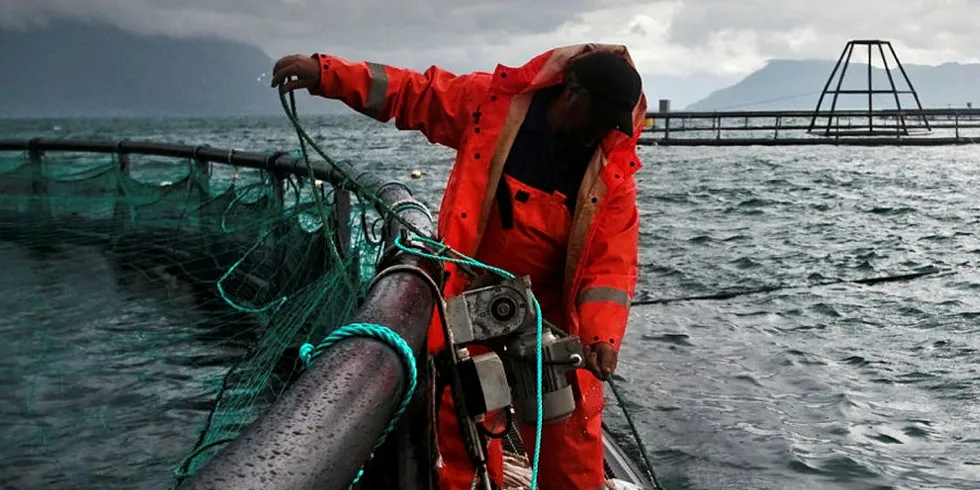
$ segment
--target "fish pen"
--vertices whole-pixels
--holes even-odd
[[[346,167],[346,172],[284,153],[260,154],[213,148],[150,143],[34,140],[0,142],[0,257],[8,271],[3,326],[7,346],[19,350],[4,356],[3,438],[4,486],[62,488],[195,488],[208,484],[212,468],[224,475],[241,474],[239,451],[273,455],[262,467],[248,470],[246,489],[277,473],[279,488],[305,488],[312,481],[320,488],[347,488],[389,424],[410,382],[403,356],[379,340],[360,337],[340,340],[305,370],[300,346],[318,343],[339,327],[350,324],[382,324],[397,332],[414,352],[421,355],[437,292],[432,289],[439,264],[389,248],[405,221],[422,230],[433,230],[430,214],[405,187]],[[385,207],[350,193],[351,184],[370,190]],[[401,447],[390,468],[408,465],[413,451]],[[22,288],[12,287],[15,273],[29,278]],[[408,410],[401,423],[415,423],[418,410]],[[125,299],[110,305],[97,300],[110,294]],[[273,456],[302,450],[302,459]],[[425,387],[427,370],[421,369],[416,382]],[[108,453],[108,463],[93,456]],[[382,207],[399,215],[396,221]]]
[[[5,268],[0,299],[4,387],[0,401],[3,487],[26,488],[180,489],[235,488],[348,490],[432,488],[437,458],[434,418],[435,363],[425,350],[429,324],[441,300],[442,263],[423,254],[440,254],[409,237],[434,236],[433,216],[406,186],[339,162],[315,161],[295,153],[255,153],[207,147],[155,143],[32,139],[0,141],[0,264]],[[603,428],[604,462],[611,489],[660,489],[628,411],[613,388],[644,461],[642,468]],[[533,478],[514,419],[504,428],[505,490],[528,488]]]
[[[877,39],[860,39],[847,42],[823,87],[812,111],[695,111],[669,112],[669,104],[661,104],[660,111],[647,113],[646,136],[640,137],[639,144],[665,146],[777,146],[841,145],[860,146],[937,146],[975,144],[980,136],[980,109],[953,107],[923,109],[914,85],[890,42]],[[867,61],[865,73],[850,71],[865,83],[862,87],[844,86],[855,51],[861,56],[866,51]],[[860,109],[841,109],[842,97],[856,96],[866,104]],[[873,78],[875,60],[882,65],[885,77]],[[913,107],[903,106],[902,95],[912,97]],[[829,108],[824,108],[825,100]]]
[[[970,108],[928,109],[876,109],[870,114],[865,110],[805,111],[737,111],[703,112],[698,111],[656,112],[648,113],[647,118],[652,121],[639,140],[639,144],[665,146],[749,146],[840,145],[863,146],[936,146],[974,144],[980,141],[980,109]]]

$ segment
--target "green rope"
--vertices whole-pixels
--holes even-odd
[[[397,423],[408,407],[416,388],[417,380],[417,369],[415,356],[407,342],[396,333],[387,327],[376,324],[357,323],[344,326],[334,331],[315,347],[307,342],[300,347],[299,357],[308,369],[315,358],[325,350],[342,340],[358,337],[369,337],[386,343],[393,348],[401,357],[407,372],[408,386],[400,403],[387,427],[382,433],[372,449],[370,458],[373,458],[375,450],[382,445],[389,433],[395,429]],[[364,474],[363,465],[348,488],[352,488]]]
[[[336,265],[342,267],[342,260],[328,228],[329,218],[324,206],[322,197],[316,183],[309,157],[300,127],[298,123],[298,116],[293,92],[289,92],[290,104],[290,108],[285,108],[285,100],[280,93],[280,97],[284,107],[291,120],[297,121],[294,126],[297,130],[297,134],[300,144],[300,153],[308,171],[308,175],[318,212],[319,212],[322,225],[321,229],[324,235],[324,238],[330,248],[331,256],[335,261]],[[351,278],[347,275],[343,275],[348,286],[352,291],[356,289]],[[317,147],[313,147],[322,154]]]
[[[221,215],[220,226],[221,232],[230,233],[241,230],[232,230],[227,225],[227,218],[228,212],[252,190],[256,188],[261,189],[266,189],[268,184],[264,180],[261,182],[253,183],[245,185],[238,189],[234,189],[235,197],[225,208]]]
[[[271,309],[274,313],[288,301],[288,297],[283,295],[278,299],[270,302],[263,306],[254,308],[241,305],[231,298],[225,290],[223,284],[226,279],[255,251],[274,230],[267,230],[255,242],[218,280],[216,284],[220,297],[230,306],[237,311],[245,313],[262,313]],[[221,215],[220,228],[222,232],[231,233],[242,230],[231,230],[227,225],[227,216],[229,211],[238,203],[253,189],[266,189],[268,185],[264,178],[259,182],[245,185],[238,189],[233,189],[236,197],[226,206]],[[291,212],[283,212],[283,216],[290,216]]]
[[[252,308],[239,305],[232,299],[227,294],[223,287],[223,283],[249,256],[253,252],[254,252],[272,231],[267,231],[254,243],[250,249],[229,268],[219,279],[216,284],[218,290],[221,297],[226,303],[239,312],[250,313],[261,313],[271,309],[277,310],[288,301],[287,296],[283,295],[277,301],[273,301],[259,308]]]
[[[415,235],[422,237],[427,235],[411,223],[394,212],[392,208],[375,194],[369,192],[357,182],[356,177],[349,175],[329,157],[303,128],[298,119],[297,115],[291,111],[286,100],[285,94],[280,94],[281,104],[286,114],[296,131],[302,145],[306,144],[339,174],[343,180],[342,187],[352,190],[358,197],[375,205],[378,209],[398,222]],[[307,156],[306,160],[308,172],[312,175],[312,170]],[[303,152],[307,154],[304,145]]]
[[[536,490],[543,422],[543,411],[542,382],[543,376],[542,349],[543,320],[539,303],[532,293],[532,300],[536,314],[536,404],[537,418],[535,426],[535,438],[534,453],[532,463],[531,490]],[[508,271],[485,264],[451,249],[446,250],[459,258],[454,258],[429,254],[406,246],[401,243],[401,237],[395,237],[394,245],[403,251],[429,259],[445,261],[484,269],[495,273],[507,279],[512,279],[516,277]],[[441,242],[421,237],[414,238],[426,245],[437,247],[446,247]]]
[[[647,474],[657,490],[664,490],[664,487],[659,483],[643,443],[640,437],[636,426],[629,411],[625,405],[624,400],[612,379],[608,379],[607,381],[627,421],[628,425],[637,444],[646,468]]]
[[[369,192],[359,184],[356,178],[349,175],[327,155],[302,127],[295,110],[295,102],[290,91],[290,97],[293,109],[292,111],[284,93],[280,93],[280,101],[284,111],[292,124],[299,138],[307,169],[312,181],[312,172],[306,148],[307,144],[316,153],[343,178],[342,186],[351,190],[363,200],[371,202],[381,211],[402,225],[415,236],[416,240],[439,247],[439,255],[430,254],[406,247],[400,243],[399,236],[395,240],[395,245],[403,251],[426,258],[489,270],[505,278],[511,279],[515,277],[507,271],[481,263],[427,237],[425,233],[402,217],[376,194]],[[531,490],[536,490],[543,416],[542,381],[542,332],[543,328],[540,305],[532,293],[532,298],[537,315],[536,345],[537,349],[536,363],[537,377],[537,409],[536,440],[533,461]],[[442,253],[452,253],[456,258],[443,256]]]

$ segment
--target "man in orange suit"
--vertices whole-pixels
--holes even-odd
[[[566,420],[543,426],[539,485],[542,490],[592,490],[604,486],[601,416],[604,405],[602,381],[615,370],[637,276],[638,218],[634,174],[641,166],[635,150],[647,107],[640,79],[624,46],[586,44],[551,49],[517,68],[498,65],[494,71],[457,75],[434,66],[422,73],[371,62],[354,62],[326,54],[285,56],[275,64],[272,83],[282,91],[306,89],[313,95],[340,100],[355,110],[384,123],[394,118],[396,128],[420,130],[428,140],[458,150],[439,213],[438,234],[445,244],[484,263],[529,277],[546,320],[583,340],[587,370],[575,370],[576,411]],[[449,389],[443,390],[438,419],[438,441],[443,460],[438,479],[441,490],[469,490],[475,472],[460,438]],[[443,291],[447,297],[461,294],[472,279],[452,264],[447,264],[448,277]],[[496,439],[489,445],[489,474],[498,486],[502,478],[501,445]],[[438,317],[429,331],[429,350],[434,356],[447,347]],[[521,432],[529,453],[533,455],[534,427],[521,424]]]

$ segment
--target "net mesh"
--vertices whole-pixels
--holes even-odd
[[[353,196],[349,213],[330,189],[294,177],[278,188],[266,172],[157,157],[57,153],[38,156],[25,153],[0,153],[0,266],[6,270],[0,282],[0,368],[5,373],[0,382],[0,488],[169,488],[202,466],[274,401],[298,373],[297,348],[304,342],[315,343],[350,319],[373,274],[380,247],[373,236],[374,211]],[[324,209],[314,205],[314,187],[323,193]]]

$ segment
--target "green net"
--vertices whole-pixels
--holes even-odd
[[[372,276],[380,248],[371,231],[378,218],[367,204],[335,194],[330,187],[291,177],[280,187],[267,172],[156,157],[60,153],[32,157],[26,153],[0,153],[0,287],[0,371],[0,488],[169,488],[205,464],[276,400],[298,373],[297,348],[304,342],[316,343],[333,329],[348,323]],[[322,192],[324,208],[316,206],[313,192]]]

